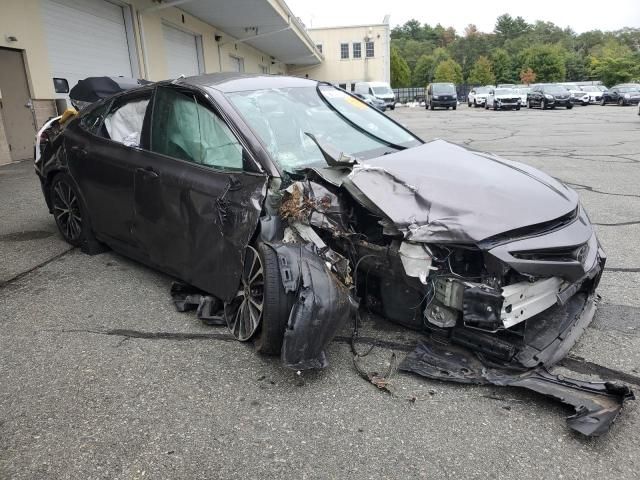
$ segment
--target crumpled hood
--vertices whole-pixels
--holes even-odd
[[[408,241],[475,243],[492,236],[516,229],[553,220],[569,213],[577,207],[578,199],[576,192],[547,175],[529,166],[471,150],[441,140],[437,140],[417,147],[365,161],[355,166],[342,185],[360,202],[383,213],[405,236]]]

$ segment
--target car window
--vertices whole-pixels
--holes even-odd
[[[192,94],[172,88],[160,87],[157,90],[151,124],[151,143],[150,148],[154,152],[195,163],[220,169],[241,170],[243,165],[242,155],[243,148],[224,121]]]
[[[139,147],[145,115],[151,95],[151,90],[141,95],[137,95],[133,98],[127,98],[121,101],[115,101],[104,120],[104,130],[110,139],[128,146],[135,147]]]
[[[83,115],[80,121],[81,127],[90,132],[94,134],[99,134],[100,127],[104,124],[102,123],[105,114],[108,110],[110,104],[109,100],[101,105],[94,108],[89,111]]]

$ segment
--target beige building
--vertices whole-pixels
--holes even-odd
[[[314,79],[328,81],[351,91],[355,83],[365,81],[390,81],[390,37],[389,16],[386,16],[381,24],[307,29],[308,34],[326,59],[322,62],[314,65],[291,69],[290,74],[305,75]]]
[[[0,164],[32,157],[35,131],[47,118],[56,114],[56,98],[64,95],[54,93],[53,78],[66,78],[72,87],[79,79],[91,76],[122,76],[157,80],[221,71],[240,71],[257,73],[282,74],[322,63],[323,57],[304,28],[282,0],[0,0]]]

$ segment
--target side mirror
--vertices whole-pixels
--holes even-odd
[[[69,93],[69,84],[66,78],[53,78],[54,89],[55,93],[62,93],[64,94]]]

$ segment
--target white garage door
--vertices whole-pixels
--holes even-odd
[[[196,36],[163,23],[163,32],[167,64],[167,70],[168,78],[177,78],[182,74],[187,77],[200,74],[198,47],[198,40]]]
[[[66,78],[71,88],[81,79],[91,76],[120,76],[133,77],[130,54],[123,8],[105,0],[41,0],[47,47],[52,77]]]

